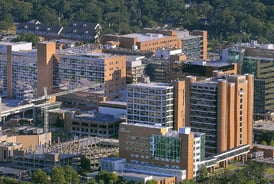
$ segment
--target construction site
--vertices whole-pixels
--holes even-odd
[[[90,165],[92,170],[97,170],[99,167],[100,159],[111,156],[117,155],[119,148],[119,140],[94,137],[89,137],[83,138],[76,136],[72,137],[73,140],[62,142],[62,139],[54,137],[52,133],[49,129],[50,124],[49,111],[52,109],[60,109],[62,103],[55,101],[55,97],[73,93],[80,91],[86,90],[90,87],[86,86],[81,88],[77,88],[53,94],[48,95],[45,87],[44,91],[44,95],[35,99],[29,100],[27,104],[21,105],[21,104],[9,106],[3,103],[1,114],[1,125],[6,128],[0,131],[2,132],[1,142],[13,142],[18,143],[20,147],[13,145],[5,146],[5,148],[0,148],[1,149],[5,150],[6,155],[0,155],[5,158],[2,159],[11,162],[13,167],[17,168],[33,170],[33,169],[40,168],[50,169],[51,167],[69,164],[78,167],[80,163],[80,159],[83,155],[90,160]],[[40,124],[40,128],[34,125]],[[6,157],[13,158],[8,160],[6,158]],[[59,141],[52,141],[53,139]]]
[[[34,151],[18,150],[14,151],[13,160],[13,166],[17,168],[31,169],[42,168],[49,169],[55,166],[60,166],[69,164],[78,167],[80,162],[80,157],[84,156],[90,160],[90,165],[92,170],[96,170],[100,168],[99,167],[100,159],[111,156],[117,155],[119,149],[119,145],[118,140],[110,139],[105,139],[93,137],[84,138],[56,144],[52,145],[45,149],[41,150]]]

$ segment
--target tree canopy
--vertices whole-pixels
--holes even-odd
[[[222,41],[227,40],[233,42],[238,42],[252,39],[256,39],[260,42],[274,42],[274,5],[273,1],[265,0],[256,0],[252,1],[242,0],[193,0],[191,1],[163,0],[92,0],[6,0],[0,0],[0,29],[6,29],[12,25],[13,21],[18,22],[22,22],[34,19],[39,20],[43,23],[50,25],[65,25],[72,20],[96,22],[101,24],[105,33],[113,33],[117,32],[122,33],[137,32],[146,27],[169,25],[169,27],[178,27],[190,29],[203,29],[209,31],[209,36],[213,39]]]
[[[49,183],[48,178],[48,177],[47,173],[40,169],[39,169],[35,171],[32,176],[32,182],[35,183],[43,184],[47,184]]]
[[[65,184],[69,183],[74,184],[78,184],[79,182],[79,178],[77,172],[70,166],[65,166],[63,167],[56,167],[52,168],[51,175],[50,174],[51,179],[51,183]]]
[[[15,42],[24,41],[28,42],[32,42],[33,46],[36,46],[38,43],[40,39],[38,38],[40,37],[33,34],[28,33],[24,33],[11,41]]]

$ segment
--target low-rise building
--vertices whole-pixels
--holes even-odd
[[[49,26],[37,21],[38,22],[30,22],[17,24],[16,33],[20,35],[24,33],[29,33],[41,36],[47,39],[47,40],[52,39],[67,39],[83,41],[90,42],[98,41],[99,38],[100,40],[101,28],[100,24],[96,23],[86,22],[80,22],[74,21],[67,24],[69,25],[63,26]]]
[[[274,134],[274,122],[270,120],[258,120],[257,122],[256,120],[253,126],[253,138],[255,143],[260,144],[264,141],[266,144],[270,145],[273,140]]]
[[[80,156],[79,154],[71,153],[61,153],[51,152],[45,153],[39,152],[29,152],[22,150],[15,150],[13,156],[13,163],[14,167],[18,168],[31,169],[39,169],[37,168],[49,169],[56,166],[63,166],[79,162],[76,160],[79,160]]]
[[[254,147],[255,150],[258,151],[263,151],[263,157],[266,158],[273,158],[274,156],[274,148],[273,146],[269,146],[260,144],[255,144]]]
[[[100,101],[98,105],[98,113],[103,114],[108,114],[112,115],[116,118],[122,118],[120,119],[126,118],[127,112],[127,102],[121,101]]]
[[[110,35],[108,34],[104,36],[104,42],[115,41],[119,43],[119,47],[128,49],[133,50],[147,51],[151,51],[155,52],[157,50],[155,49],[168,48],[182,48],[180,39],[176,36],[176,31],[171,30],[167,30],[159,32],[155,32],[154,30],[148,30],[144,29],[142,33],[135,33],[123,35]]]
[[[119,156],[126,159],[129,164],[139,164],[141,165],[146,164],[142,167],[148,166],[162,168],[164,173],[167,173],[172,170],[177,171],[171,175],[176,177],[178,181],[185,179],[191,179],[195,177],[198,170],[200,162],[204,160],[204,148],[205,134],[195,133],[191,132],[189,128],[182,128],[179,132],[170,130],[166,127],[161,127],[156,125],[132,124],[123,123],[120,125],[119,138]],[[148,171],[143,170],[142,173],[147,173],[152,172],[152,170]],[[155,175],[162,175],[155,170]],[[132,168],[129,168],[127,169],[133,171]],[[130,167],[135,167],[131,165]]]
[[[63,27],[61,26],[50,26],[43,24],[40,22],[29,22],[25,23],[21,23],[17,25],[16,30],[16,34],[20,35],[24,33],[28,33],[40,36],[42,36],[48,39],[52,39],[59,38],[60,34],[63,29]]]
[[[8,162],[12,161],[13,157],[14,153],[13,155],[14,150],[20,149],[22,148],[22,144],[20,143],[13,143],[5,142],[1,142],[0,145],[0,162]]]
[[[115,117],[113,115],[105,114],[85,113],[81,113],[83,114],[74,114],[70,122],[68,119],[65,123],[66,123],[65,127],[70,127],[70,132],[75,135],[81,137],[91,137],[89,136],[96,137],[113,138],[118,137],[118,131],[120,122],[121,124],[121,119],[117,118],[113,118]]]

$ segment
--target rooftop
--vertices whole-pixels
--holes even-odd
[[[196,61],[190,62],[191,65],[195,65],[206,66],[219,67],[233,65],[231,62],[226,62],[219,60],[214,60],[212,61]]]
[[[139,39],[136,41],[140,42],[149,41],[156,40],[160,38],[166,38],[169,36],[164,36],[163,34],[151,33],[144,33],[146,34],[140,33],[134,33],[130,34],[122,35],[121,37],[135,38]]]
[[[20,106],[22,102],[22,100],[10,99],[2,99],[1,108],[2,111],[5,111],[13,108],[16,107]]]
[[[50,26],[43,24],[39,23],[33,24],[35,23],[21,23],[17,25],[17,31],[19,30],[23,31],[21,30],[28,31],[42,31],[47,32],[54,33],[58,34],[62,29],[62,27],[60,26]]]
[[[172,87],[172,85],[168,83],[161,83],[150,82],[146,83],[140,83],[130,84],[127,86],[132,86],[143,87],[150,88],[148,87],[159,88],[167,88]]]
[[[99,102],[99,106],[103,106],[112,107],[118,106],[122,108],[123,107],[127,107],[127,102],[121,101],[101,101],[103,102]]]
[[[23,145],[20,143],[12,142],[14,143],[8,142],[2,142],[1,141],[0,146],[10,147],[8,146],[12,146]]]
[[[155,128],[160,129],[167,129],[167,127],[164,127],[160,125],[154,124],[150,124],[136,123],[127,123],[125,122],[121,124],[123,124],[128,125],[142,127],[153,128],[157,129]]]
[[[101,160],[108,161],[120,161],[118,160],[122,161],[126,161],[125,158],[113,157],[104,157],[106,158],[102,158]]]
[[[274,131],[274,122],[269,120],[258,120],[257,122],[256,120],[253,126],[253,129],[256,130],[263,130],[270,131]]]
[[[24,173],[28,172],[28,170],[23,170],[17,169],[6,167],[0,167],[0,173],[7,174],[20,175]]]
[[[117,57],[117,55],[115,55],[108,53],[96,52],[92,52],[92,47],[91,49],[88,45],[86,46],[82,46],[74,47],[66,49],[61,50],[57,50],[57,52],[59,55],[66,56],[68,55],[73,56],[91,58],[102,58]]]
[[[90,22],[79,22],[73,21],[75,22],[71,22],[66,26],[64,27],[61,33],[62,34],[73,34],[88,35],[92,35],[92,37],[95,33],[96,28],[100,25],[99,24]]]
[[[176,31],[178,38],[185,40],[185,39],[198,38],[202,36],[191,35],[188,30],[178,30]]]
[[[105,114],[96,114],[92,113],[94,114],[85,113],[85,114],[74,115],[74,119],[87,120],[100,122],[105,123],[109,123],[113,122],[120,121],[118,118],[114,118],[114,116],[113,115]]]
[[[129,55],[127,55],[127,61],[132,61],[141,60],[145,58],[145,56]]]

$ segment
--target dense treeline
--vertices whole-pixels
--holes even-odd
[[[209,36],[213,39],[223,41],[247,41],[251,39],[256,39],[260,42],[274,42],[274,1],[270,0],[184,0],[112,0],[8,0],[0,0],[0,28],[5,29],[12,25],[13,22],[21,22],[35,19],[50,25],[65,25],[69,20],[89,21],[100,22],[103,26],[105,32],[110,33],[118,32],[122,33],[137,32],[144,27],[161,26],[166,24],[170,27],[183,27],[189,29],[205,29],[209,31]]]

